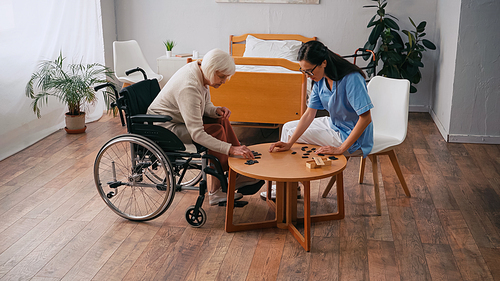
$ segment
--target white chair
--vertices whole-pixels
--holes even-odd
[[[160,82],[163,78],[163,76],[154,72],[149,65],[146,60],[136,40],[131,40],[127,41],[117,41],[113,42],[113,54],[115,75],[120,82],[124,83],[123,87],[136,83],[145,79],[140,71],[132,73],[128,76],[124,73],[127,71],[138,67],[144,70],[148,79],[156,78]]]
[[[410,84],[408,80],[404,79],[395,79],[378,76],[374,76],[367,85],[369,95],[374,106],[371,112],[371,116],[373,124],[373,132],[374,144],[372,150],[368,156],[372,163],[375,195],[377,214],[381,214],[378,174],[377,156],[382,155],[388,155],[401,184],[407,197],[411,196],[401,170],[395,153],[394,148],[399,145],[405,140],[407,132],[409,103],[409,94]],[[360,162],[359,183],[363,183],[364,174],[364,170],[366,159],[362,158]],[[333,176],[324,192],[323,197],[327,196],[335,180]]]

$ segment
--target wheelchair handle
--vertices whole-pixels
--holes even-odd
[[[127,76],[135,72],[140,71],[143,75],[145,81],[147,78],[146,72],[142,69],[139,67],[137,67],[137,68],[126,71],[125,73]]]
[[[115,86],[113,84],[109,83],[105,83],[105,84],[98,85],[94,87],[94,90],[97,91],[101,89],[106,87],[110,87],[112,88],[114,93],[115,93],[115,97],[116,95],[117,97],[118,93]]]
[[[106,83],[94,87],[94,89],[96,92],[101,89],[107,87],[111,87],[114,93],[116,102],[112,102],[111,105],[113,107],[117,106],[117,104],[119,100],[119,95],[117,90],[115,86],[111,83]],[[123,114],[120,107],[118,107],[119,109],[119,114],[122,126],[125,126],[125,122]]]

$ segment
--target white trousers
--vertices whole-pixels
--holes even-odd
[[[299,143],[310,144],[322,146],[331,146],[338,147],[342,144],[342,140],[340,134],[332,129],[330,125],[329,117],[327,116],[315,118],[310,125],[306,130],[299,138],[296,142]],[[291,121],[284,124],[282,129],[281,138],[281,142],[287,142],[294,132],[300,120],[294,120],[296,121]],[[347,151],[343,154],[346,156],[351,156],[362,155],[362,150],[358,150],[351,154]]]

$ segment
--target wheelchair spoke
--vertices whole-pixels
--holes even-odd
[[[114,147],[110,150],[113,154],[114,155],[109,155],[109,160],[114,159],[118,159],[121,164],[117,166],[124,168],[125,169],[120,172],[123,174],[127,174],[128,167],[130,167],[130,162],[128,161],[124,163],[123,156],[125,155],[128,159],[129,161],[130,157],[129,149],[125,148],[123,143],[122,145],[121,143],[120,147]]]
[[[105,158],[110,161],[109,162],[110,164],[114,159],[114,161],[118,161],[120,162],[115,162],[115,167],[119,168],[120,170],[120,174],[125,175],[127,174],[130,169],[130,160],[126,162],[124,162],[123,157],[124,154],[128,159],[130,159],[130,155],[129,150],[123,147],[113,147],[110,149],[112,153],[108,154],[105,155]],[[104,162],[107,167],[108,165],[110,169],[112,167],[111,166],[108,162]],[[123,144],[120,145],[123,146]]]

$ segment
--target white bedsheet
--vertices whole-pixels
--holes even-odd
[[[243,72],[259,72],[280,73],[296,73],[300,74],[302,72],[298,71],[294,71],[280,66],[274,66],[254,65],[236,65],[236,71]],[[307,94],[307,101],[309,96],[310,95],[312,82],[310,78],[308,76],[307,81],[307,88],[306,86]]]
[[[281,66],[275,66],[255,65],[236,65],[236,71],[245,72],[262,72],[283,73],[296,73],[300,74],[300,71],[293,71]]]

